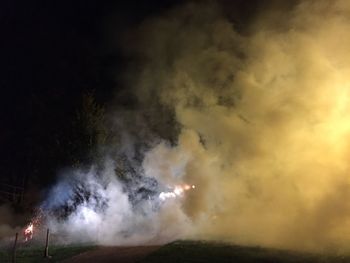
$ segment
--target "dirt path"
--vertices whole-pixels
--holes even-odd
[[[143,258],[149,254],[153,252],[159,248],[159,246],[138,246],[136,247],[101,247],[95,250],[86,252],[79,255],[75,256],[70,259],[64,261],[61,263],[83,263],[87,262],[102,263],[110,263],[114,262],[123,263],[134,263]]]

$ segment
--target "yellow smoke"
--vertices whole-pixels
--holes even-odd
[[[145,105],[155,105],[155,101],[174,110],[182,128],[177,147],[157,149],[152,153],[161,158],[167,156],[163,151],[169,151],[177,166],[181,156],[186,156],[185,171],[185,181],[196,185],[195,191],[191,191],[184,205],[186,211],[196,223],[197,227],[194,235],[198,237],[231,240],[235,242],[298,249],[348,249],[350,242],[350,27],[350,1],[321,1],[302,1],[287,13],[279,13],[279,9],[262,11],[246,32],[237,32],[234,25],[223,15],[218,6],[209,4],[189,4],[143,24],[138,33],[139,40],[131,49],[141,55],[145,61],[137,83],[137,93]]]

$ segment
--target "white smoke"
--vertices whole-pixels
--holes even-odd
[[[86,172],[77,170],[64,175],[63,179],[52,189],[47,199],[41,207],[46,215],[46,224],[59,242],[92,242],[105,245],[151,244],[168,242],[177,238],[191,235],[191,221],[182,210],[183,197],[166,200],[160,199],[161,187],[161,183],[156,192],[139,200],[135,203],[129,189],[125,189],[125,185],[118,178],[115,173],[113,162],[109,161],[105,165],[104,169],[99,172],[93,168]],[[161,182],[161,175],[146,167],[145,174]],[[178,173],[171,178],[173,183],[181,183],[182,175]],[[151,189],[152,185],[145,181],[141,187],[143,189]],[[61,214],[64,209],[69,210],[66,214]],[[163,163],[159,158],[156,163]],[[154,163],[151,167],[157,167]]]

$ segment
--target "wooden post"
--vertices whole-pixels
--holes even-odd
[[[46,242],[45,250],[44,252],[44,256],[45,258],[49,258],[49,229],[47,229]]]
[[[16,261],[16,249],[18,237],[18,233],[15,234],[15,239],[13,249],[12,259],[12,263],[15,263]]]

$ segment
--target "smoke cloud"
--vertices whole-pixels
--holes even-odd
[[[119,129],[125,129],[117,155],[127,158],[121,167],[117,161],[106,161],[102,168],[69,172],[51,192],[43,207],[53,212],[48,216],[49,227],[56,233],[64,233],[77,240],[90,240],[105,244],[138,244],[148,242],[164,242],[179,238],[190,238],[223,240],[238,243],[306,250],[347,250],[350,239],[350,206],[347,201],[350,196],[349,163],[350,99],[350,3],[346,1],[310,1],[293,4],[287,9],[272,5],[261,10],[244,30],[238,29],[219,3],[189,3],[146,21],[127,36],[124,52],[137,61],[125,74],[125,80],[137,100],[139,110],[129,112],[120,110],[115,114]],[[181,197],[161,201],[158,194],[181,182],[196,186]],[[119,119],[129,120],[141,115],[145,117],[145,122],[135,124],[132,134]],[[125,177],[116,177],[116,170],[126,168]],[[147,122],[147,133],[135,127],[141,127]],[[144,144],[141,151],[135,148],[138,143]]]
[[[164,243],[182,236],[186,236],[190,226],[190,222],[185,214],[181,211],[180,199],[168,200],[164,201],[158,198],[162,185],[154,185],[155,181],[147,181],[145,176],[142,182],[137,182],[137,178],[132,178],[132,182],[129,188],[116,175],[115,169],[116,165],[112,160],[105,162],[103,169],[92,168],[86,171],[82,170],[65,171],[60,180],[53,188],[41,208],[46,224],[54,234],[55,242],[61,243],[84,242],[92,242],[105,245],[122,245],[155,244]],[[134,173],[127,176],[135,177]]]
[[[140,59],[140,67],[130,73],[130,85],[135,87],[135,93],[144,109],[161,114],[161,106],[174,112],[176,121],[181,127],[177,146],[173,148],[160,144],[147,154],[143,164],[150,176],[157,174],[167,175],[182,169],[184,179],[196,185],[196,190],[187,195],[182,207],[187,215],[196,223],[195,232],[197,237],[229,240],[240,243],[299,249],[347,249],[350,240],[349,225],[350,207],[346,201],[350,195],[348,155],[350,124],[349,94],[350,52],[350,5],[348,1],[323,1],[302,1],[287,11],[273,6],[258,13],[254,21],[249,24],[246,31],[236,30],[235,26],[223,12],[219,4],[189,4],[147,21],[141,25],[127,42],[127,52]],[[157,121],[157,113],[151,117]]]

